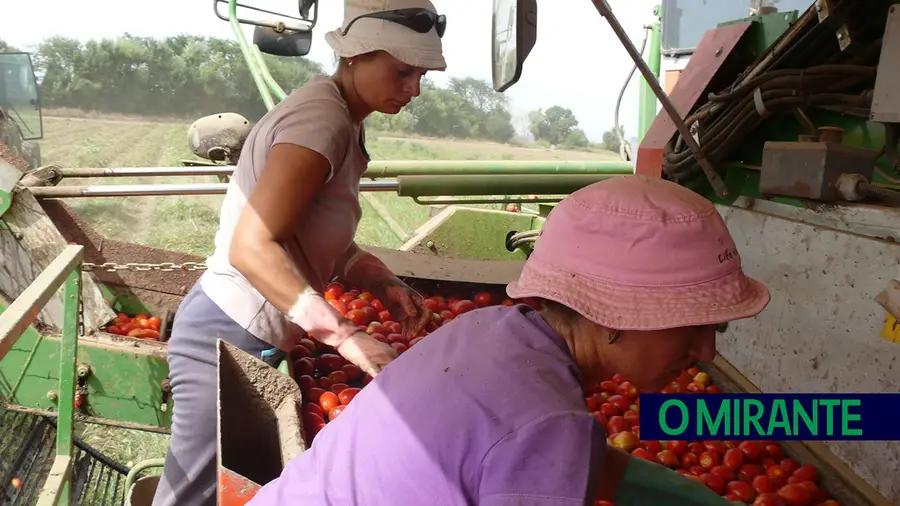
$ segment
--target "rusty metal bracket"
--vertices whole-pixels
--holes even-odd
[[[815,9],[817,13],[819,22],[822,22],[829,17],[830,11],[829,0],[815,0]]]
[[[852,42],[852,39],[848,27],[844,23],[836,32],[836,37],[838,41],[841,51],[845,50],[849,47]]]
[[[649,68],[613,13],[606,0],[591,0],[599,13],[606,19],[650,87],[663,106],[685,143],[691,151],[712,187],[720,198],[728,197],[728,191],[724,183],[710,162],[705,156],[691,132],[678,111],[667,95],[662,89],[658,81]]]

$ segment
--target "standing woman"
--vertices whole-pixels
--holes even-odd
[[[416,335],[431,317],[422,297],[395,276],[380,260],[359,248],[353,240],[362,214],[359,199],[359,182],[367,166],[363,120],[374,111],[396,115],[420,92],[420,80],[427,70],[445,70],[441,39],[446,21],[428,0],[346,0],[343,27],[326,34],[326,40],[340,58],[338,70],[330,77],[316,76],[265,115],[254,127],[246,141],[223,202],[213,255],[207,260],[208,269],[180,304],[167,350],[174,406],[171,438],[163,472],[152,506],[209,505],[216,504],[216,339],[221,339],[273,365],[307,332],[374,377],[397,355],[392,348],[370,337],[333,308],[321,295],[327,282],[335,276],[352,285],[367,288],[383,301],[389,311],[401,322],[407,335]]]

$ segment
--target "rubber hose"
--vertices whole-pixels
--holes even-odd
[[[620,145],[619,153],[621,158],[627,162],[630,158],[625,150],[625,140],[620,130],[619,113],[624,94],[638,66],[635,63],[632,67],[619,93],[615,108],[614,119],[614,131],[619,141]],[[644,35],[639,54],[643,55],[649,36],[651,30],[650,27],[644,27]]]

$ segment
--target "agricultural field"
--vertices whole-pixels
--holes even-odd
[[[70,118],[45,116],[45,137],[41,144],[44,163],[69,168],[104,167],[149,167],[180,166],[183,159],[196,159],[187,147],[187,123],[122,119]],[[218,219],[218,211],[223,196],[143,197],[140,201],[114,197],[68,200],[81,215],[100,231],[109,237],[151,246],[203,255],[210,254]],[[618,155],[605,151],[570,151],[475,141],[404,137],[393,134],[369,133],[367,146],[373,160],[616,160]],[[376,210],[385,213],[409,235],[429,218],[429,209],[409,199],[379,192],[365,194],[362,203],[364,215],[357,238],[361,244],[398,248],[404,241]],[[63,185],[218,182],[215,177],[183,177],[162,178],[112,178],[66,179]]]
[[[187,146],[187,123],[122,117],[65,117],[52,115],[44,117],[44,139],[40,141],[44,164],[55,164],[63,168],[114,167],[178,167],[182,160],[195,158]],[[69,199],[68,203],[104,236],[156,247],[203,255],[211,253],[222,196],[135,197],[128,201],[115,197]],[[572,151],[534,147],[524,147],[488,142],[409,137],[401,135],[369,132],[367,146],[373,160],[432,160],[445,159],[468,160],[616,160],[619,155],[606,151]],[[403,242],[378,213],[373,204],[388,214],[409,235],[429,218],[429,209],[409,199],[386,193],[368,193],[362,201],[364,215],[357,238],[360,243],[388,247],[399,247]],[[165,456],[168,437],[164,435],[91,425],[79,426],[78,435],[103,453],[128,466],[143,460]],[[185,177],[162,178],[113,178],[67,179],[62,184],[77,185],[219,182],[215,177]]]

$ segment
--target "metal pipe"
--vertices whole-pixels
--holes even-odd
[[[623,161],[517,161],[495,160],[467,160],[463,161],[443,160],[402,160],[398,161],[388,160],[386,161],[370,161],[363,177],[368,179],[381,178],[390,178],[406,175],[465,174],[473,175],[484,174],[633,174],[632,163]],[[58,171],[62,178],[177,176],[209,176],[231,175],[235,169],[235,165],[222,165],[218,166],[107,168],[66,168]]]
[[[621,175],[597,174],[570,174],[562,175],[540,174],[538,175],[440,175],[418,176],[399,176],[397,180],[399,184],[397,191],[398,196],[418,198],[430,196],[527,194],[567,195],[591,184],[614,177],[621,177]]]
[[[160,176],[214,176],[231,175],[235,167],[230,165],[214,166],[176,167],[136,167],[114,168],[65,168],[57,170],[61,177],[66,178],[116,177],[137,177]]]
[[[106,185],[82,186],[31,187],[29,189],[36,198],[71,198],[94,197],[160,196],[183,195],[216,195],[225,194],[228,186],[226,183],[214,183],[210,184],[180,184],[162,185],[158,184],[136,185]],[[398,189],[398,183],[394,181],[361,181],[360,186],[360,191],[394,191]]]
[[[665,92],[661,88],[658,81],[653,75],[651,71],[621,26],[608,4],[606,0],[591,0],[597,10],[607,21],[625,48],[670,117],[684,141],[688,146],[715,191],[720,198],[727,197],[728,193],[727,188],[708,160],[704,156],[680,114]]]

